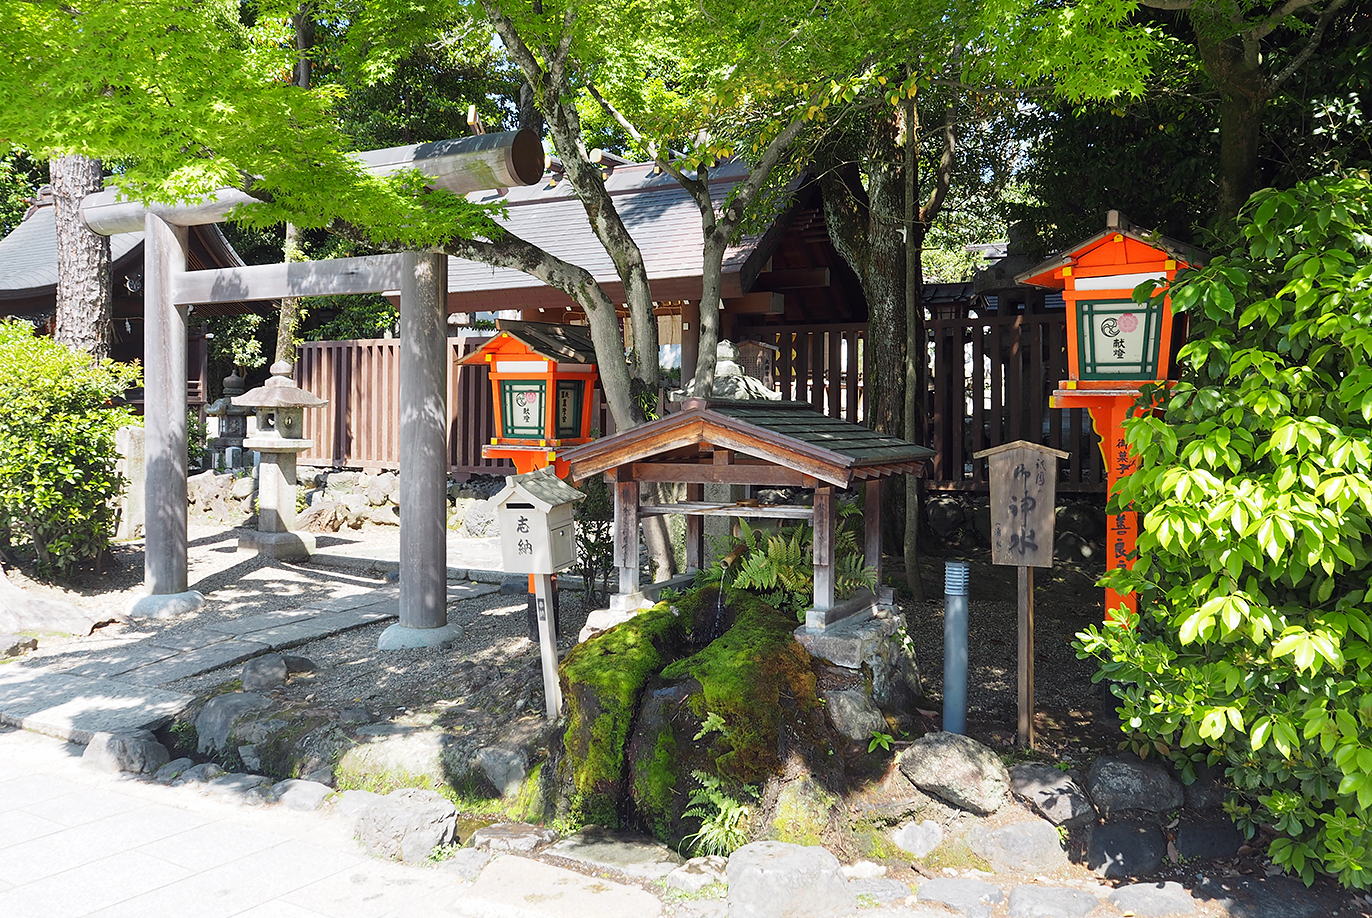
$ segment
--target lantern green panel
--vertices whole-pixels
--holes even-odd
[[[556,385],[557,399],[555,419],[556,438],[576,438],[582,436],[582,417],[585,380],[559,380]]]
[[[1084,380],[1130,380],[1155,378],[1157,370],[1162,305],[1140,304],[1130,300],[1079,300],[1076,305],[1078,312],[1078,352],[1080,356],[1080,378]]]
[[[545,423],[546,417],[545,409],[546,383],[542,380],[516,380],[501,380],[502,416],[502,437],[516,439],[546,439]]]

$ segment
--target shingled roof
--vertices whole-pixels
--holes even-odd
[[[596,357],[589,327],[581,326],[528,322],[500,319],[496,322],[498,331],[504,333],[526,345],[533,352],[550,360],[565,363],[596,364]],[[458,361],[462,364],[477,364],[483,362],[486,348],[482,347]]]
[[[702,452],[723,449],[844,487],[855,481],[897,474],[921,474],[924,460],[936,454],[931,449],[866,428],[842,419],[819,414],[807,402],[689,399],[677,413],[571,450],[559,457],[568,462],[570,477],[578,481],[626,464],[668,457],[674,462],[690,461],[692,446]]]
[[[664,173],[654,173],[652,163],[614,166],[607,174],[604,182],[628,231],[640,247],[656,300],[699,299],[702,267],[701,214],[695,202],[675,179]],[[499,222],[516,235],[573,264],[586,268],[616,303],[624,301],[623,286],[612,261],[590,227],[585,208],[566,178],[555,174],[534,185],[469,195],[471,201],[505,203],[509,215]],[[449,309],[460,312],[574,305],[564,293],[519,270],[496,267],[451,257],[448,265]],[[726,250],[723,263],[723,298],[742,296],[766,262],[772,235],[744,237]],[[748,174],[744,164],[728,162],[711,173],[711,195],[721,201]]]

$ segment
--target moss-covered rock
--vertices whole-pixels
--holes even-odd
[[[830,825],[832,811],[838,800],[837,796],[826,791],[807,775],[786,783],[780,788],[767,830],[769,838],[779,841],[808,846],[820,845]]]
[[[576,825],[592,823],[619,828],[625,798],[626,756],[630,730],[643,690],[651,678],[683,651],[688,636],[681,614],[666,603],[660,604],[572,649],[559,669],[568,720],[559,777],[563,787],[567,820]]]

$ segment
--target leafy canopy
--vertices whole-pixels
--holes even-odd
[[[1108,576],[1111,586],[1139,593],[1142,612],[1133,627],[1093,628],[1080,636],[1080,650],[1101,660],[1099,677],[1115,680],[1126,727],[1190,770],[1203,759],[1221,765],[1234,789],[1228,808],[1248,831],[1269,822],[1285,835],[1269,848],[1272,858],[1309,881],[1321,870],[1358,889],[1372,886],[1372,468],[1372,179],[1363,173],[1306,182],[1288,191],[1263,190],[1249,200],[1227,255],[1180,277],[1171,293],[1174,308],[1190,316],[1192,339],[1179,354],[1184,372],[1161,417],[1143,416],[1126,424],[1128,442],[1140,461],[1137,472],[1123,480],[1111,506],[1144,512],[1135,568]]]

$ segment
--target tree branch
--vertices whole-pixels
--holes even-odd
[[[1166,10],[1185,10],[1191,8],[1194,4],[1194,0],[1138,0],[1139,5],[1153,9]]]
[[[1268,81],[1269,94],[1274,92],[1306,63],[1319,45],[1328,26],[1334,17],[1346,4],[1346,0],[1332,0],[1320,17],[1301,50],[1281,72]]]
[[[659,166],[681,184],[694,194],[692,184],[699,184],[698,180],[690,178],[670,160],[670,150],[665,151],[665,155],[659,153],[656,143],[647,140],[635,125],[602,95],[593,83],[587,85],[587,91],[601,106],[604,111],[624,129],[634,143],[646,151],[655,164]]]
[[[944,148],[935,177],[934,185],[926,202],[920,209],[920,223],[927,228],[940,211],[950,186],[956,150],[956,141],[954,111],[954,106],[951,102],[947,107],[944,129]]]
[[[1302,9],[1316,4],[1320,0],[1288,0],[1280,7],[1271,13],[1259,24],[1250,30],[1256,38],[1263,39],[1276,29],[1285,18]]]

